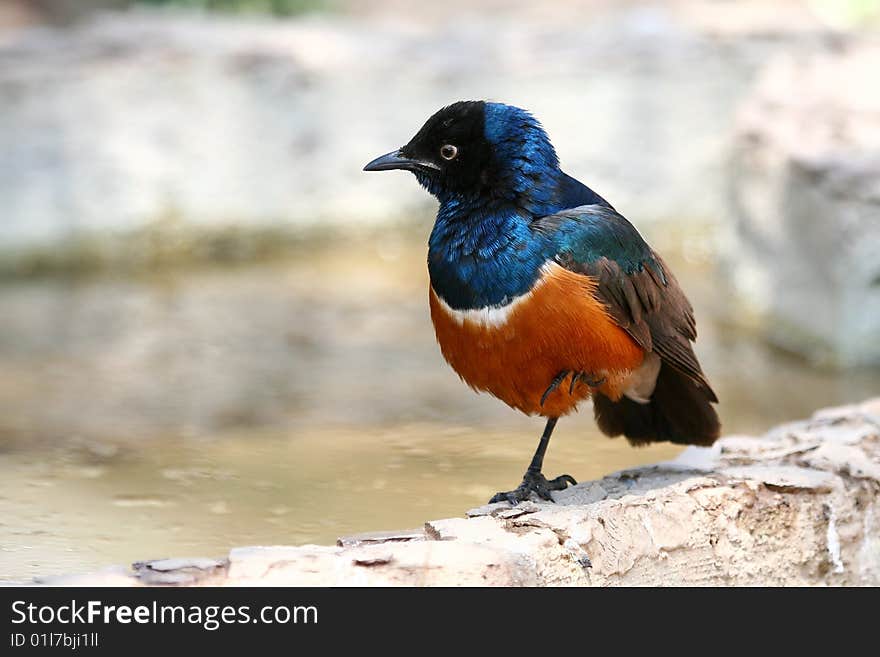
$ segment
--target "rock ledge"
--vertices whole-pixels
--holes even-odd
[[[616,473],[556,494],[557,504],[528,502],[512,509],[506,502],[470,510],[466,517],[429,521],[421,529],[365,534],[339,539],[337,546],[283,546],[235,548],[223,559],[172,559],[135,563],[132,569],[119,567],[88,575],[42,578],[38,583],[52,585],[165,585],[370,586],[529,585],[880,585],[880,398],[860,404],[819,411],[809,420],[782,425],[760,437],[728,436],[711,448],[688,448],[677,460]]]

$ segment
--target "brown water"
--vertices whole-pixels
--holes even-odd
[[[457,515],[517,483],[537,441],[543,422],[520,416],[492,398],[472,393],[445,365],[434,342],[427,310],[423,238],[386,237],[313,246],[282,262],[222,269],[178,270],[160,277],[28,281],[0,285],[0,580],[89,570],[110,564],[168,556],[218,556],[237,544],[326,543],[351,532],[419,526],[425,519]],[[760,432],[775,423],[808,415],[814,408],[880,395],[877,372],[836,374],[814,369],[717,323],[725,301],[709,272],[709,252],[690,241],[683,250],[673,242],[657,245],[668,254],[679,249],[687,258],[668,257],[696,306],[701,335],[697,351],[722,400],[720,410],[727,432]],[[672,457],[678,449],[665,445],[636,450],[598,434],[588,410],[560,422],[546,461],[548,475],[565,471],[584,481],[618,469]]]

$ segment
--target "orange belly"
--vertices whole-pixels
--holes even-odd
[[[474,389],[489,392],[511,406],[526,413],[554,417],[566,414],[575,409],[578,402],[591,396],[591,387],[580,381],[569,394],[571,374],[547,398],[542,407],[540,399],[560,371],[586,372],[597,378],[606,378],[599,390],[613,399],[619,399],[630,374],[642,363],[644,352],[626,332],[614,323],[604,306],[594,297],[595,283],[588,277],[568,271],[555,263],[545,267],[544,276],[528,295],[518,299],[510,307],[486,313],[452,311],[431,288],[429,297],[431,316],[442,353],[454,370]]]

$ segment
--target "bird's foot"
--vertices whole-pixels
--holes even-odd
[[[573,394],[575,388],[578,382],[583,382],[592,388],[596,388],[605,383],[607,377],[600,377],[588,372],[573,372],[569,370],[562,370],[556,375],[542,395],[539,404],[543,407],[546,400],[551,393],[556,390],[569,374],[573,374],[571,380],[569,387],[569,395]]]
[[[542,473],[529,470],[525,473],[522,483],[515,490],[497,493],[490,499],[489,504],[506,501],[515,506],[520,502],[529,499],[532,492],[536,493],[538,497],[544,500],[553,501],[550,491],[564,490],[569,484],[573,485],[577,484],[576,480],[568,474],[561,475],[549,481]]]
[[[599,377],[591,373],[585,372],[576,372],[572,377],[569,389],[569,394],[573,393],[575,387],[580,380],[592,388],[596,388],[605,383],[607,377]]]
[[[547,398],[553,391],[557,389],[563,380],[567,377],[570,372],[569,370],[563,370],[556,375],[542,395],[540,401],[540,405],[543,406]]]

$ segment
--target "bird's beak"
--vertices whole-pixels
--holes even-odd
[[[411,171],[429,169],[440,169],[437,165],[431,162],[417,160],[403,156],[400,150],[396,150],[379,157],[371,161],[364,167],[363,171],[381,171],[398,169]]]

